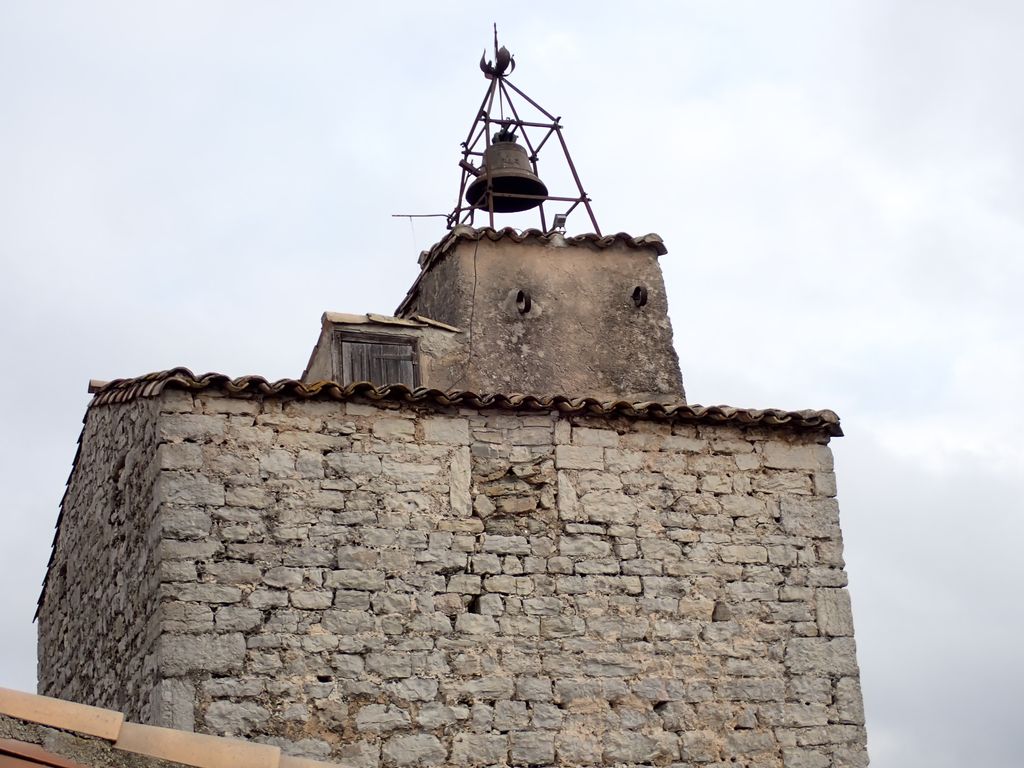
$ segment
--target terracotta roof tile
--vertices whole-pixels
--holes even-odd
[[[197,376],[184,367],[136,377],[111,381],[98,389],[89,407],[94,407],[157,396],[165,389],[172,388],[192,391],[215,390],[231,395],[287,396],[303,399],[331,399],[341,401],[359,398],[442,406],[458,406],[482,409],[491,408],[516,411],[556,411],[569,414],[626,416],[634,418],[691,423],[747,425],[824,431],[831,436],[842,436],[838,415],[829,410],[786,411],[775,409],[747,409],[724,406],[706,406],[618,400],[604,401],[591,397],[571,397],[566,395],[482,394],[462,390],[445,391],[423,388],[413,390],[402,384],[379,387],[367,382],[344,385],[332,381],[304,382],[292,378],[272,382],[260,376],[230,377],[224,374],[208,373]]]

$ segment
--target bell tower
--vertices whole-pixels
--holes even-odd
[[[515,58],[495,39],[494,62],[482,57],[479,65],[489,85],[462,147],[460,188],[456,206],[448,216],[449,235],[420,257],[421,272],[395,313],[402,318],[427,317],[459,329],[460,352],[443,365],[433,365],[435,380],[424,385],[486,392],[527,393],[673,402],[686,401],[674,346],[664,283],[658,260],[667,250],[659,236],[603,236],[556,117],[508,79],[515,68]],[[543,150],[564,162],[574,189],[551,191],[539,175],[538,164]],[[540,228],[521,231],[496,228],[496,216],[536,210]],[[566,236],[568,217],[581,211],[589,220],[591,234]],[[488,226],[474,229],[476,218],[485,217]]]

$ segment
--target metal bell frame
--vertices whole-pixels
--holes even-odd
[[[460,224],[472,225],[477,210],[486,210],[489,217],[489,227],[494,228],[494,196],[537,200],[542,232],[547,232],[557,228],[548,229],[544,202],[570,202],[569,208],[555,218],[562,218],[560,225],[564,226],[564,219],[581,205],[586,209],[596,235],[601,233],[591,206],[591,200],[585,192],[563,136],[560,117],[551,114],[510,81],[507,76],[515,69],[515,60],[504,46],[499,49],[495,30],[495,59],[493,63],[486,60],[486,52],[481,58],[479,66],[490,83],[466,138],[462,144],[463,156],[459,164],[462,170],[459,192],[455,207],[446,219],[449,230]],[[495,193],[490,182],[490,171],[485,165],[481,168],[473,165],[472,158],[483,159],[486,151],[493,143],[492,132],[517,133],[524,142],[534,174],[539,179],[537,167],[539,153],[552,136],[556,136],[578,191],[575,197],[568,196]],[[485,195],[486,207],[470,205],[465,198],[468,186],[479,177],[487,177],[487,183]],[[512,91],[536,110],[549,122],[523,120],[512,98]],[[542,131],[541,139],[535,143],[527,129],[532,129],[534,138]],[[493,115],[496,100],[499,116]],[[504,115],[506,104],[510,115]]]

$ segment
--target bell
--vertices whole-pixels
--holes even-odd
[[[544,200],[518,197],[507,197],[503,195],[534,195],[546,198],[549,190],[533,171],[526,149],[516,143],[514,135],[503,131],[494,136],[494,142],[485,149],[480,175],[475,178],[466,191],[466,200],[472,207],[488,208],[487,185],[489,177],[493,196],[493,211],[503,213],[524,211],[538,206]]]

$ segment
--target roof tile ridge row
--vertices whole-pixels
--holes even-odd
[[[0,714],[45,726],[105,740],[115,749],[147,756],[197,768],[336,768],[336,764],[283,755],[280,747],[238,739],[128,722],[121,712],[0,687]]]
[[[649,419],[704,423],[734,423],[744,425],[787,426],[804,429],[823,429],[833,436],[842,436],[838,414],[830,410],[812,410],[750,409],[721,405],[706,406],[652,401],[604,400],[589,396],[541,395],[518,393],[477,393],[472,391],[413,388],[400,384],[377,386],[369,382],[357,382],[345,385],[327,380],[306,383],[295,379],[268,380],[258,374],[234,378],[220,373],[193,374],[188,368],[178,368],[112,381],[97,390],[89,407],[94,407],[158,396],[166,387],[194,391],[217,389],[232,395],[292,396],[304,399],[329,399],[344,401],[359,397],[373,400],[524,411],[555,411],[570,414],[617,415]]]

